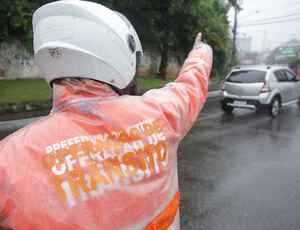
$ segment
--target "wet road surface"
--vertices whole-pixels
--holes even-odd
[[[181,206],[181,224],[183,230],[300,230],[300,224],[300,109],[295,105],[284,109],[278,118],[274,120],[261,113],[238,111],[232,116],[219,115],[209,120],[209,114],[220,114],[216,101],[210,103],[190,133],[179,148],[179,171],[182,201]]]
[[[268,117],[263,113],[259,113],[244,111],[236,111],[233,116],[224,116],[219,107],[219,99],[209,99],[193,129],[185,139],[179,149],[179,171],[181,195],[181,224],[183,230],[300,230],[300,224],[300,110],[296,105],[284,108],[279,117],[274,120]],[[0,122],[0,139],[7,134],[34,120],[30,119],[16,122]]]

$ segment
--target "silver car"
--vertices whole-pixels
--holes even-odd
[[[280,113],[280,107],[299,102],[300,94],[300,82],[292,70],[286,67],[272,66],[256,66],[257,67],[234,68],[226,78],[222,87],[222,98],[221,105],[223,110],[227,113],[231,113],[236,108],[257,110],[256,109],[266,108],[270,116],[275,117]]]

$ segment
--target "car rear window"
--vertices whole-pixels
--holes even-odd
[[[239,71],[236,71],[231,73],[231,74],[227,80],[228,82],[239,83],[262,83],[265,81],[266,73],[265,71],[251,70],[243,70]]]

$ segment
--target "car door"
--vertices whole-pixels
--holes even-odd
[[[292,100],[293,96],[291,90],[292,92],[293,86],[288,80],[287,74],[282,70],[278,70],[274,72],[274,73],[278,81],[278,82],[277,86],[281,93],[282,98],[282,102],[285,103],[286,103]]]
[[[285,72],[287,76],[289,82],[291,83],[292,87],[291,91],[292,95],[292,100],[296,100],[300,98],[300,83],[297,78],[297,77],[292,71],[286,70],[285,71]]]

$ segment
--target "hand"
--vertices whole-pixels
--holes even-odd
[[[194,49],[199,47],[203,45],[202,38],[202,34],[200,31],[196,37],[194,44]]]
[[[208,54],[209,54],[209,55],[212,59],[213,55],[213,51],[210,45],[207,44],[202,41],[202,33],[201,32],[197,34],[199,35],[197,35],[195,40],[193,49],[197,49],[200,48]]]

